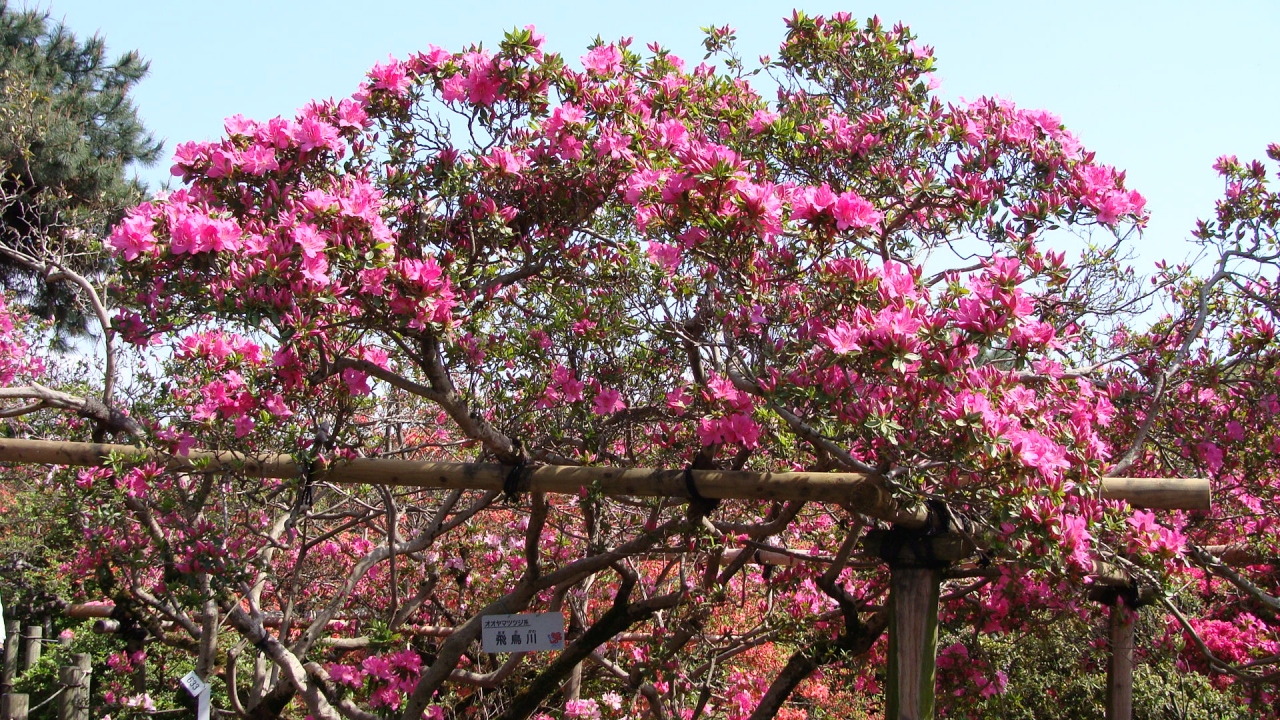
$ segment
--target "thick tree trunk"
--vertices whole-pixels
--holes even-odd
[[[835,639],[826,639],[815,642],[793,653],[782,670],[775,678],[748,720],[772,720],[797,687],[818,668],[830,662],[836,655],[837,645]]]
[[[828,638],[815,641],[792,654],[782,671],[777,675],[748,720],[772,720],[799,685],[816,670],[838,659],[846,659],[866,654],[887,628],[888,619],[886,614],[878,613],[865,622],[852,629],[846,627],[845,633],[838,638]]]

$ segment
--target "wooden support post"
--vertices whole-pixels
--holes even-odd
[[[43,626],[32,625],[25,628],[22,636],[23,644],[23,659],[21,668],[24,673],[38,662],[42,654]]]
[[[938,598],[942,571],[937,568],[907,567],[891,567],[889,603],[889,637],[885,719],[890,720],[930,720],[934,717]]]
[[[933,720],[935,709],[937,618],[941,580],[944,568],[972,553],[974,548],[963,535],[946,532],[936,534],[897,527],[888,531],[872,531],[862,542],[867,552],[878,555],[888,562],[890,569],[888,669],[886,687],[885,720]]]
[[[27,694],[17,694],[11,693],[4,696],[0,701],[0,719],[5,720],[28,720],[29,702],[29,698]]]
[[[1134,627],[1140,607],[1153,603],[1156,599],[1156,590],[1150,587],[1138,587],[1131,583],[1124,585],[1097,585],[1089,591],[1089,598],[1106,606],[1108,610],[1110,656],[1108,661],[1105,718],[1109,720],[1132,720],[1133,681],[1135,636]]]
[[[9,621],[6,627],[6,637],[3,650],[3,674],[0,678],[0,693],[6,695],[12,691],[13,683],[17,673],[19,651],[20,645],[20,623],[16,621]]]
[[[1119,597],[1109,610],[1110,640],[1110,655],[1107,674],[1108,680],[1106,699],[1106,720],[1131,720],[1133,703],[1134,639],[1134,625],[1137,618],[1137,611],[1128,607],[1123,598]]]
[[[71,657],[76,664],[60,667],[59,679],[64,688],[63,692],[58,701],[59,720],[89,720],[89,709],[91,674],[91,656],[87,654],[76,654]]]

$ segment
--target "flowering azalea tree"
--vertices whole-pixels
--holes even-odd
[[[79,498],[84,542],[66,568],[115,603],[114,617],[145,637],[191,653],[202,676],[220,676],[221,702],[244,717],[277,717],[293,704],[314,718],[529,717],[798,717],[877,708],[887,576],[858,544],[876,521],[846,507],[791,501],[711,503],[612,497],[589,485],[572,497],[327,484],[324,469],[354,456],[500,462],[518,474],[531,464],[863,472],[883,479],[903,513],[931,511],[969,529],[984,559],[945,593],[943,624],[990,634],[1091,613],[1084,581],[1102,562],[1168,591],[1192,576],[1194,609],[1168,596],[1169,630],[1158,651],[1243,684],[1236,696],[1271,707],[1257,669],[1275,660],[1275,566],[1231,570],[1218,544],[1263,564],[1272,523],[1270,459],[1247,449],[1271,441],[1270,284],[1276,206],[1262,174],[1223,161],[1235,189],[1200,237],[1223,252],[1218,274],[1203,281],[1172,268],[1157,279],[1172,314],[1145,332],[1131,324],[1150,292],[1115,261],[1145,218],[1142,197],[1077,142],[1056,116],[992,98],[946,105],[932,94],[932,56],[905,28],[794,14],[777,58],[748,71],[727,27],[708,31],[708,62],[692,67],[660,47],[597,43],[574,66],[546,51],[532,27],[511,32],[497,48],[436,49],[375,66],[353,97],[313,102],[291,119],[228,119],[223,140],[179,145],[174,168],[184,187],[137,207],[109,238],[122,266],[111,327],[134,371],[90,420],[99,434],[120,433],[181,456],[196,448],[295,456],[303,473],[282,481],[125,463],[79,472],[65,489]],[[1204,471],[1233,483],[1226,509],[1163,520],[1098,496],[1103,474]],[[549,610],[566,613],[569,644],[559,656],[484,654],[477,643],[484,614]],[[940,678],[967,696],[950,713],[979,713],[1009,682],[975,640],[946,648]],[[1251,268],[1240,267],[1240,227],[1257,228]],[[1077,260],[1052,246],[1080,235],[1089,239]],[[1258,605],[1228,610],[1239,592]]]

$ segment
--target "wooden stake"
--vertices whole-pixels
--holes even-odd
[[[0,699],[0,717],[4,720],[28,720],[29,704],[29,696],[26,694],[9,694]]]
[[[71,657],[76,664],[60,667],[59,679],[64,688],[58,702],[59,720],[89,720],[89,711],[91,672],[91,656],[87,654],[76,654]]]
[[[22,667],[23,672],[25,672],[35,665],[40,659],[42,651],[42,646],[43,630],[42,626],[31,625],[25,628],[23,634],[23,647],[24,653]]]
[[[13,682],[17,672],[20,643],[20,623],[16,621],[9,621],[6,626],[6,637],[3,652],[3,674],[0,678],[0,692],[7,694],[12,691]]]

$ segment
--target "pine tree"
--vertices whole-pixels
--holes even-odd
[[[101,251],[102,238],[127,208],[142,198],[145,187],[126,173],[131,164],[152,165],[163,147],[145,128],[128,93],[145,76],[149,64],[136,52],[128,52],[110,61],[103,38],[96,35],[82,42],[45,11],[13,10],[0,0],[0,285],[26,301],[34,314],[53,319],[62,336],[89,332],[87,309],[71,284],[49,281],[49,269],[61,266],[91,278],[100,278],[109,261]]]

